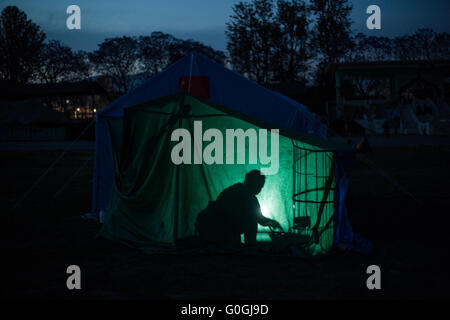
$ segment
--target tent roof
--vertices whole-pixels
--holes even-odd
[[[273,124],[277,126],[290,129],[307,134],[327,138],[327,126],[320,121],[319,116],[311,112],[304,106],[289,98],[261,86],[197,53],[193,52],[187,55],[161,72],[146,81],[139,87],[114,101],[106,107],[99,111],[98,116],[113,117],[123,117],[123,109],[134,105],[179,92],[179,82],[182,77],[193,77],[198,76],[209,77],[209,91],[210,97],[208,101],[241,113]]]

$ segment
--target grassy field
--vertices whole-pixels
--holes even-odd
[[[368,157],[405,187],[424,204],[420,205],[401,193],[378,174],[357,162],[351,178],[348,200],[349,215],[355,231],[373,241],[377,248],[376,254],[370,257],[348,252],[336,252],[320,259],[308,260],[291,257],[242,256],[201,254],[186,256],[164,255],[148,255],[96,237],[99,226],[97,222],[81,220],[80,216],[89,211],[91,198],[93,151],[70,151],[14,212],[10,210],[52,161],[59,155],[61,151],[0,151],[1,171],[0,211],[3,216],[1,244],[4,260],[3,296],[11,298],[114,299],[147,298],[163,299],[204,298],[273,299],[341,299],[448,298],[449,274],[449,213],[450,147],[417,147],[401,149],[375,149]],[[374,292],[366,289],[366,267],[374,263],[380,265],[382,272],[382,290]],[[66,267],[72,264],[78,264],[82,270],[82,290],[74,292],[66,290]],[[81,167],[78,173],[68,184],[69,178]]]

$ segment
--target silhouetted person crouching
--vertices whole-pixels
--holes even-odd
[[[263,188],[265,181],[265,176],[261,174],[259,170],[253,170],[246,174],[244,183],[238,183],[227,188],[221,192],[216,201],[211,201],[207,207],[198,215],[196,223],[196,229],[203,241],[207,244],[211,244],[223,247],[236,247],[241,245],[241,234],[244,234],[245,244],[250,245],[256,244],[257,227],[259,223],[264,226],[271,226],[275,228],[281,228],[278,222],[263,216],[256,196]]]

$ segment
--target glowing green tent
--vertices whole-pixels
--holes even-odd
[[[107,118],[115,170],[115,179],[109,207],[106,211],[100,235],[149,252],[156,247],[173,247],[177,240],[194,235],[194,226],[197,215],[210,201],[215,200],[221,191],[235,183],[242,182],[246,173],[253,169],[268,168],[258,156],[255,164],[254,146],[255,142],[249,136],[245,141],[245,163],[239,163],[239,154],[244,150],[238,148],[238,143],[233,144],[234,164],[226,163],[217,159],[226,159],[227,142],[223,141],[223,150],[217,149],[210,153],[216,158],[215,163],[195,163],[195,156],[201,157],[214,140],[203,137],[201,146],[193,139],[190,152],[193,163],[174,164],[172,153],[179,141],[172,141],[172,134],[175,129],[183,128],[194,135],[196,125],[201,122],[203,134],[209,129],[217,129],[225,138],[229,129],[257,132],[267,128],[267,150],[272,150],[272,129],[279,129],[279,169],[277,173],[266,177],[266,184],[258,198],[264,215],[280,222],[284,229],[296,233],[303,233],[312,240],[303,243],[306,251],[312,254],[326,253],[333,245],[333,223],[334,207],[333,198],[335,181],[333,152],[340,148],[320,138],[302,134],[286,128],[279,128],[269,123],[181,92],[124,109],[124,118]],[[259,226],[258,241],[270,241],[267,228]],[[300,228],[295,222],[309,221]],[[257,145],[261,146],[261,135]],[[223,156],[216,153],[223,151]]]

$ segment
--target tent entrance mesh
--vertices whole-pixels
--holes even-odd
[[[334,209],[333,197],[334,187],[334,170],[332,153],[325,150],[314,149],[310,146],[298,141],[292,140],[293,150],[293,167],[292,171],[293,185],[293,193],[292,197],[293,203],[293,224],[289,231],[297,234],[300,241],[308,245],[316,244],[322,247],[323,242],[329,243],[330,239],[325,239],[323,237],[330,238],[330,227],[332,230],[332,224]]]

